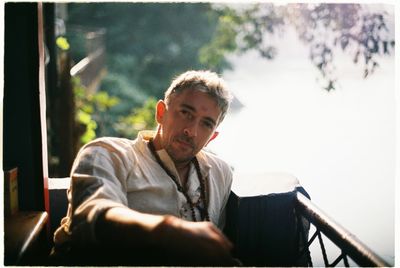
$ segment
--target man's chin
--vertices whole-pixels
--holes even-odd
[[[176,163],[182,163],[191,161],[195,155],[193,154],[193,150],[190,150],[190,152],[183,152],[181,151],[177,152],[174,150],[167,150],[168,153],[172,160]]]
[[[177,163],[181,163],[190,162],[193,158],[195,156],[191,155],[187,155],[181,156],[183,155],[176,156],[176,155],[171,157],[174,162]]]

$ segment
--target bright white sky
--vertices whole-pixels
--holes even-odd
[[[328,93],[316,83],[317,72],[308,59],[308,49],[298,42],[294,32],[289,32],[284,39],[276,40],[279,44],[279,54],[274,61],[261,60],[256,53],[249,53],[239,57],[233,57],[234,71],[224,73],[225,78],[237,97],[245,106],[240,112],[227,116],[226,121],[221,124],[220,135],[209,147],[215,151],[234,166],[237,172],[244,173],[286,172],[295,176],[309,193],[316,204],[390,263],[394,263],[394,227],[396,155],[396,120],[395,61],[394,56],[384,58],[380,60],[381,67],[367,80],[362,79],[362,66],[356,66],[352,64],[351,58],[339,53],[336,59],[340,82],[340,89]],[[243,183],[251,178],[245,176],[236,179],[238,184]]]

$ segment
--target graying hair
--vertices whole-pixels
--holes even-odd
[[[174,79],[168,89],[166,90],[164,99],[167,104],[169,104],[172,96],[180,93],[185,90],[197,90],[206,93],[216,100],[217,104],[221,111],[221,115],[218,124],[222,122],[228,110],[230,103],[232,99],[232,96],[225,83],[223,79],[217,74],[213,72],[205,70],[195,71],[191,70],[181,74]]]

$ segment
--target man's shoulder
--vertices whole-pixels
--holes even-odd
[[[206,148],[201,151],[201,157],[203,157],[210,166],[215,166],[224,170],[225,171],[231,171],[231,166],[224,160],[219,156],[213,152]]]
[[[108,137],[100,137],[86,144],[82,149],[101,150],[105,150],[111,152],[124,152],[128,150],[131,150],[133,145],[134,145],[134,140],[126,139],[128,138]]]
[[[100,137],[93,140],[86,144],[87,145],[94,146],[103,144],[118,145],[123,146],[132,145],[134,141],[126,138],[116,137]]]
[[[220,193],[224,195],[228,193],[230,189],[233,179],[233,171],[232,166],[228,164],[225,160],[221,159],[222,158],[211,151],[203,149],[199,156],[206,164],[209,168],[209,175],[210,185],[214,185],[211,187],[217,187],[214,189],[219,189]],[[199,161],[200,163],[200,158]]]

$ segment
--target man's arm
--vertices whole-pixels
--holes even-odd
[[[211,222],[188,222],[172,216],[164,216],[141,213],[127,207],[126,186],[124,179],[129,171],[126,167],[130,164],[131,158],[127,157],[127,152],[123,153],[104,142],[97,142],[81,151],[72,170],[70,201],[71,210],[69,214],[71,221],[69,229],[72,235],[74,244],[81,247],[103,246],[111,250],[131,249],[127,252],[140,252],[148,249],[150,253],[154,249],[166,253],[168,257],[177,260],[176,264],[201,265],[233,265],[232,259],[230,254],[231,244]]]
[[[113,248],[125,247],[133,249],[138,248],[154,248],[159,249],[176,259],[178,264],[203,265],[223,265],[232,266],[237,264],[230,254],[232,245],[226,237],[210,222],[191,222],[179,219],[173,216],[162,216],[142,213],[123,207],[115,207],[109,209],[97,218],[95,230],[99,243],[107,245]]]

